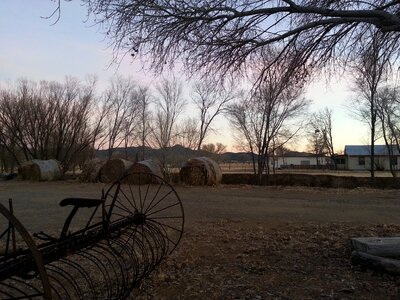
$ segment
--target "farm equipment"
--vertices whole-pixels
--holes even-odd
[[[43,232],[31,235],[14,215],[11,199],[8,208],[0,204],[0,284],[0,299],[125,299],[130,295],[134,288],[138,287],[143,279],[176,248],[182,236],[184,224],[184,214],[181,200],[172,186],[156,175],[141,173],[131,173],[112,184],[98,199],[78,198],[63,199],[59,205],[63,207],[71,207],[71,211],[65,221],[61,233],[56,236]],[[90,217],[82,228],[71,232],[70,227],[78,210],[90,209]]]

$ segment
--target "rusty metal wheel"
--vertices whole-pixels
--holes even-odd
[[[146,173],[130,173],[122,178],[111,186],[105,195],[107,218],[112,227],[113,222],[130,216],[134,221],[132,225],[134,232],[139,235],[142,241],[143,245],[151,248],[147,254],[151,256],[155,264],[159,263],[164,256],[169,254],[176,248],[182,237],[184,225],[184,213],[181,200],[174,188],[167,182],[157,175]]]
[[[44,266],[42,256],[32,238],[20,221],[13,215],[12,208],[12,204],[10,199],[10,210],[0,203],[0,299],[29,299],[38,298],[51,299],[52,297],[48,276]]]

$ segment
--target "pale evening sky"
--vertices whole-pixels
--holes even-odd
[[[131,77],[142,84],[150,84],[154,79],[151,72],[145,72],[141,67],[140,63],[128,57],[122,61],[118,68],[115,64],[110,66],[112,58],[112,50],[108,48],[108,44],[98,27],[89,21],[85,23],[86,17],[86,9],[80,5],[80,1],[63,2],[60,21],[53,25],[55,18],[49,20],[42,18],[50,15],[54,9],[56,4],[49,0],[0,0],[0,85],[22,77],[33,80],[55,80],[62,81],[67,75],[82,79],[89,74],[97,75],[99,82],[99,89],[107,85],[109,78],[116,74]],[[336,150],[343,150],[345,144],[366,144],[368,137],[368,128],[351,116],[345,105],[352,97],[347,85],[349,80],[342,80],[331,83],[327,88],[323,79],[310,85],[306,97],[314,101],[310,111],[316,111],[321,108],[328,107],[333,109],[334,125],[333,129],[335,146]],[[228,122],[220,118],[215,126],[218,130],[216,134],[208,139],[207,142],[221,142],[228,145],[228,150],[236,151]],[[301,141],[290,147],[294,150],[307,150]]]

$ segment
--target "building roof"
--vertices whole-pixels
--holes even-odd
[[[369,156],[371,151],[370,150],[370,145],[346,145],[344,150],[345,154],[345,155],[354,156]],[[388,154],[388,149],[386,145],[375,145],[374,148],[375,155],[380,156],[387,156]],[[399,152],[396,146],[392,145],[393,153],[395,155],[399,155]]]
[[[316,155],[312,153],[303,152],[293,151],[288,151],[281,156],[283,157],[315,157]],[[323,154],[319,155],[322,156],[322,155]]]

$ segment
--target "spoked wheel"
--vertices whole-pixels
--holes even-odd
[[[117,182],[112,185],[105,195],[105,207],[106,216],[112,232],[113,225],[130,219],[131,223],[125,231],[135,240],[140,239],[141,251],[145,251],[144,255],[147,259],[152,261],[152,265],[158,264],[164,256],[170,254],[177,246],[183,234],[184,220],[184,214],[181,200],[173,187],[160,177],[149,173],[130,173]]]
[[[0,203],[0,295],[0,299],[51,299],[52,294],[47,273],[44,266],[42,257],[35,243],[25,228],[13,214],[10,202],[10,210]]]

